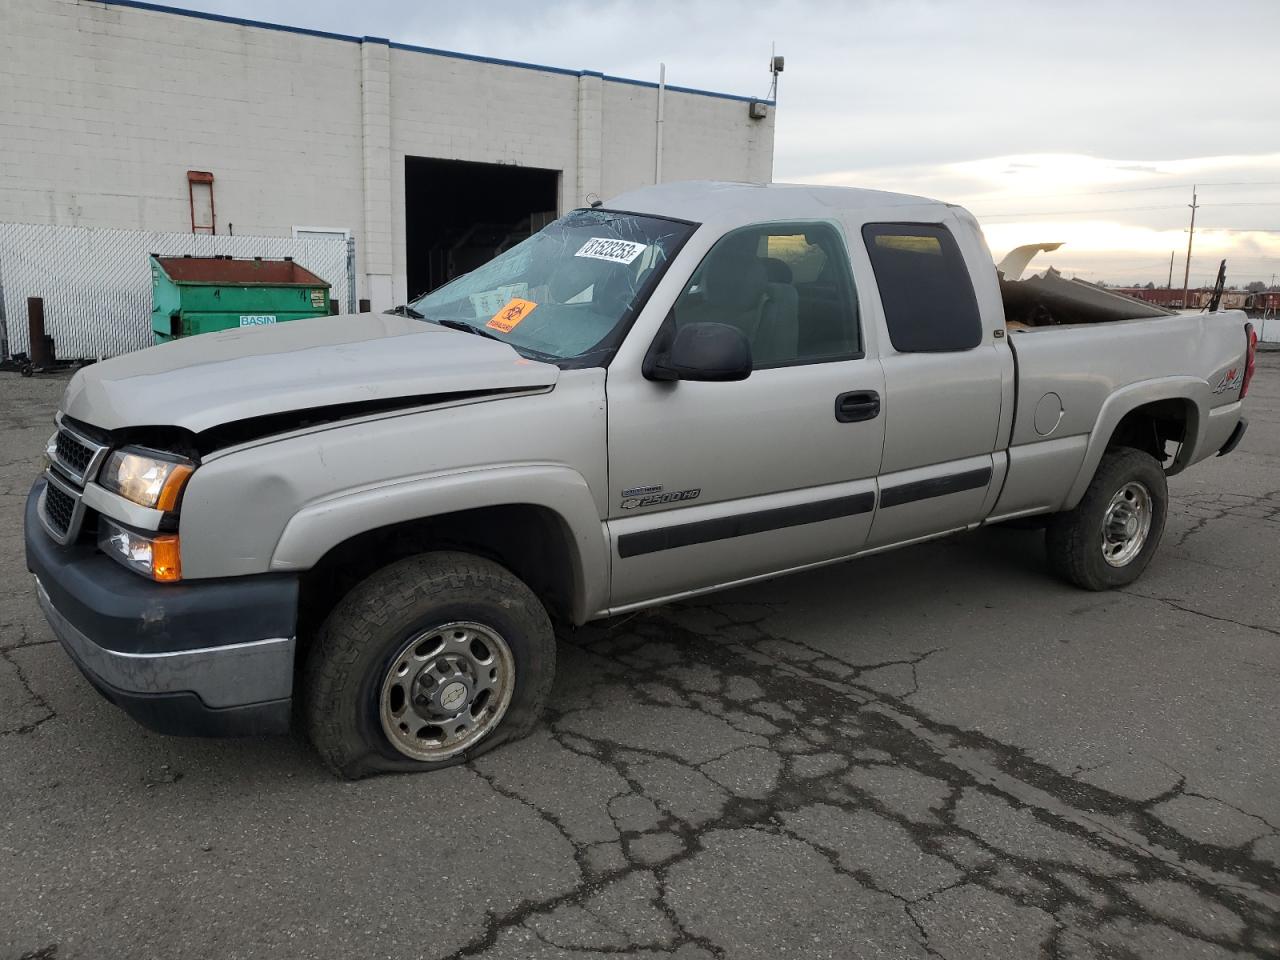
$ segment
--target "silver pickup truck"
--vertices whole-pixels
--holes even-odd
[[[553,623],[574,624],[1016,518],[1043,517],[1051,566],[1084,589],[1100,590],[1133,582],[1158,548],[1168,508],[1166,476],[1235,446],[1247,425],[1240,408],[1253,370],[1255,335],[1240,312],[1171,315],[1048,272],[1028,279],[997,272],[975,219],[958,207],[915,197],[841,188],[684,182],[636,190],[600,207],[575,210],[491,262],[389,315],[340,316],[189,338],[90,366],[70,381],[26,515],[26,558],[51,627],[94,686],[149,727],[178,734],[267,733],[303,724],[326,764],[343,776],[453,765],[531,730],[548,695],[556,662]]]

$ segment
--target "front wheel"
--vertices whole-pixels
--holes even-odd
[[[548,696],[555,666],[554,635],[544,607],[525,584],[498,563],[462,553],[429,553],[402,560],[374,573],[340,601],[321,628],[305,667],[305,714],[309,735],[325,763],[338,774],[352,779],[383,771],[426,771],[457,764],[532,731]]]
[[[1097,591],[1120,587],[1135,581],[1147,567],[1162,537],[1168,510],[1167,479],[1161,466],[1151,455],[1133,448],[1116,448],[1105,453],[1083,498],[1074,509],[1054,516],[1046,529],[1046,544],[1050,563],[1059,574],[1082,588]]]

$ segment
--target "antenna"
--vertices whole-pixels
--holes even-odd
[[[776,54],[776,43],[772,43],[769,67],[771,78],[771,85],[765,101],[752,100],[749,104],[749,116],[755,120],[761,120],[767,118],[770,102],[776,103],[778,82],[778,75],[784,70],[785,58]]]
[[[659,79],[657,97],[656,135],[655,156],[655,175],[654,184],[662,183],[663,163],[663,145],[664,105],[666,85],[665,80],[666,72],[665,63],[659,62]]]
[[[777,94],[778,80],[779,74],[783,72],[785,65],[785,58],[781,56],[776,55],[776,41],[771,43],[771,54],[769,67],[771,76],[771,85],[767,99],[776,102]]]

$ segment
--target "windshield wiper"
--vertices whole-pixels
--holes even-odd
[[[407,305],[401,305],[389,310],[383,312],[386,314],[403,316],[414,319],[421,320],[426,319],[424,315]]]
[[[497,335],[482,328],[476,327],[464,321],[445,318],[432,318],[422,317],[429,322],[452,329],[458,330],[506,343]]]
[[[456,319],[423,317],[428,322],[448,328],[470,333],[506,344],[514,349],[519,355],[547,362],[557,362],[560,358],[556,355],[537,350],[533,348],[516,345],[484,329]]]

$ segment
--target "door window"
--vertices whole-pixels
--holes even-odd
[[[818,222],[757,225],[733,231],[718,241],[699,265],[673,308],[676,328],[689,323],[710,322],[729,324],[741,330],[751,346],[754,369],[847,359],[861,356],[856,300],[846,250],[840,234],[830,224]]]
[[[868,224],[863,227],[863,235],[879,289],[892,346],[899,352],[941,352],[969,350],[982,342],[982,326],[977,303],[967,267],[952,235],[945,226],[925,224]]]

